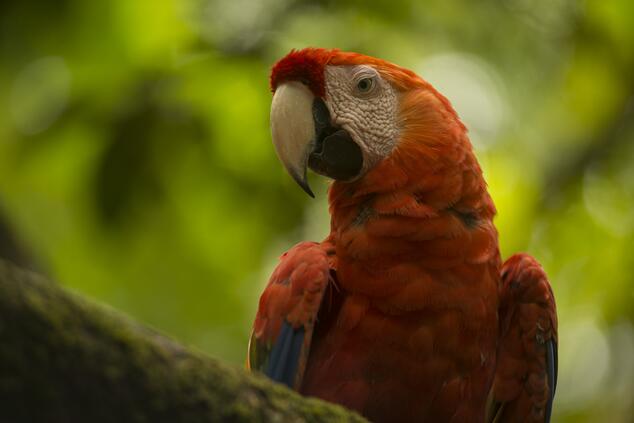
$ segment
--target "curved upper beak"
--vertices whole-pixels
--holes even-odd
[[[315,123],[313,117],[313,104],[315,97],[307,86],[297,81],[289,81],[277,86],[272,101],[270,118],[272,139],[277,155],[289,173],[305,192],[314,198],[314,195],[307,182],[306,171],[312,144],[316,134]]]

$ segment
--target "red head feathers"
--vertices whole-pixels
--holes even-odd
[[[289,80],[295,80],[305,83],[317,97],[323,97],[325,93],[324,72],[324,68],[330,60],[338,51],[337,49],[330,50],[319,48],[308,48],[300,50],[293,50],[273,66],[270,78],[270,86],[273,93],[278,85],[283,82]]]
[[[317,97],[323,97],[325,93],[324,71],[325,65],[351,65],[366,64],[374,66],[378,71],[396,87],[401,90],[406,90],[421,87],[431,88],[431,86],[410,70],[406,69],[383,60],[356,53],[344,52],[337,49],[311,48],[307,48],[299,50],[293,50],[273,66],[270,78],[270,86],[273,93],[279,84],[285,81],[293,80],[305,83]]]

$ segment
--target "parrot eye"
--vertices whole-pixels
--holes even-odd
[[[369,77],[367,77],[360,79],[357,83],[357,90],[362,94],[366,94],[370,92],[374,87],[375,83],[374,79]]]

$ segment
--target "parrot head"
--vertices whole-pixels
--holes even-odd
[[[277,155],[291,176],[309,195],[314,196],[307,182],[306,175],[307,168],[337,181],[348,182],[361,181],[386,161],[399,161],[399,166],[435,166],[441,158],[452,159],[444,150],[464,149],[463,144],[467,144],[466,131],[449,102],[428,83],[411,71],[382,60],[359,54],[319,48],[292,51],[273,66],[270,81],[273,98],[271,108],[271,134]]]

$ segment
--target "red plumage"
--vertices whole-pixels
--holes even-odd
[[[555,303],[547,278],[535,260],[525,255],[514,256],[502,267],[493,219],[496,211],[464,127],[447,99],[412,72],[381,60],[335,50],[311,49],[292,52],[273,67],[270,84],[273,90],[284,80],[298,80],[307,84],[316,96],[324,96],[324,66],[370,64],[399,91],[399,115],[400,139],[396,148],[361,178],[352,182],[334,182],[329,191],[331,233],[322,244],[298,245],[284,257],[263,294],[256,319],[249,366],[263,369],[261,352],[270,353],[270,345],[285,318],[295,328],[303,325],[307,333],[293,386],[302,393],[345,405],[376,422],[443,421],[462,422],[547,420],[554,386],[548,386],[547,342],[556,343]],[[304,301],[308,284],[312,301]],[[315,306],[315,297],[321,300],[321,308]]]
[[[279,84],[285,81],[292,80],[299,81],[305,83],[317,97],[323,97],[325,92],[324,75],[324,68],[332,56],[338,52],[335,50],[330,50],[314,48],[315,49],[294,50],[274,65],[271,72],[270,81],[270,87],[273,92]]]

